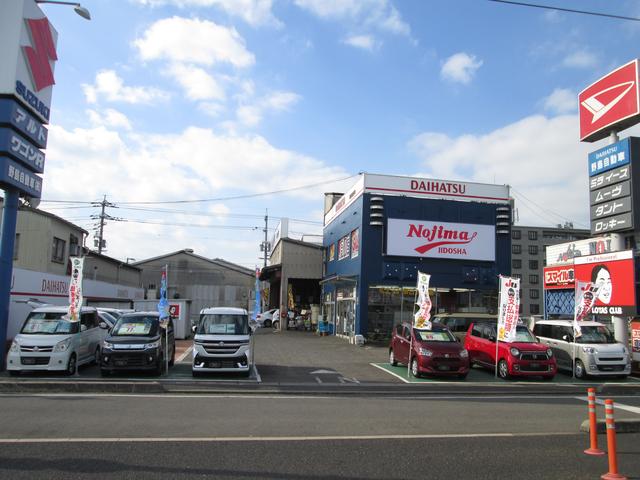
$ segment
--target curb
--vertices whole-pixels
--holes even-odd
[[[640,420],[622,419],[615,421],[615,433],[640,433]],[[598,420],[596,428],[598,434],[606,434],[606,424],[604,420]],[[586,420],[581,423],[580,431],[585,432],[590,432],[589,421],[590,420]]]

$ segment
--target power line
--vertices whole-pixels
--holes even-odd
[[[573,9],[544,5],[521,2],[514,1],[510,0],[486,0],[491,2],[509,4],[513,5],[552,10],[583,14],[604,17],[625,20],[636,21],[640,21],[640,18],[623,16],[604,13]]]
[[[533,201],[517,190],[512,186],[511,190],[517,197],[521,197],[520,200],[523,201],[522,205],[527,208],[533,213],[544,220],[551,223],[555,223],[558,222],[553,220],[548,217],[543,216],[526,203],[526,202],[530,203],[538,208],[542,212],[548,215],[551,215],[566,221],[588,228],[588,227],[581,223],[573,220],[547,209]]]

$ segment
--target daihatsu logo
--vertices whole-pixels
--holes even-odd
[[[593,124],[601,118],[617,104],[621,101],[624,96],[634,87],[635,81],[628,81],[607,88],[589,97],[580,103],[592,114],[591,124]],[[600,100],[603,100],[618,92],[620,93],[606,103]]]

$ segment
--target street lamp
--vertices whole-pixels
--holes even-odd
[[[90,12],[86,8],[82,7],[80,3],[74,2],[61,1],[51,0],[36,0],[36,3],[40,4],[44,3],[64,5],[69,5],[73,6],[76,13],[87,20],[91,20]]]

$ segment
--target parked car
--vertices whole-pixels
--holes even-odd
[[[105,312],[109,314],[113,317],[114,317],[116,321],[124,314],[127,313],[131,313],[135,311],[136,310],[130,309],[125,309],[106,307],[97,307],[98,312]]]
[[[492,314],[478,313],[441,313],[433,316],[433,321],[441,324],[445,326],[463,343],[469,327],[473,323],[478,323],[482,322],[497,323],[497,316]]]
[[[272,323],[274,319],[274,313],[278,311],[278,309],[272,309],[262,313],[259,313],[256,317],[256,321],[260,327],[268,328],[272,326]]]
[[[250,326],[248,313],[245,309],[237,308],[208,308],[201,310],[198,323],[193,327],[194,337],[192,371],[193,377],[206,372],[235,372],[250,375],[253,358],[253,332]]]
[[[175,338],[173,320],[169,319],[166,333],[161,326],[158,312],[135,312],[122,315],[103,342],[102,352],[100,364],[101,374],[105,376],[117,371],[134,370],[149,370],[158,375],[164,371],[168,360],[168,365],[173,366],[175,359]]]
[[[423,374],[454,376],[465,379],[469,370],[468,352],[447,328],[434,322],[432,330],[421,330],[414,328],[409,324],[401,324],[396,326],[393,331],[389,347],[389,363],[394,366],[400,363],[409,364],[412,375],[417,378]]]
[[[117,322],[119,317],[114,316],[113,314],[109,312],[103,311],[99,308],[98,311],[99,320],[105,322],[107,325],[109,331]]]
[[[99,363],[100,359],[102,340],[106,337],[107,331],[99,327],[99,318],[97,310],[92,307],[82,307],[80,313],[80,322],[69,322],[68,307],[60,306],[47,306],[32,310],[27,317],[20,332],[13,340],[7,356],[7,369],[11,375],[17,375],[22,371],[62,371],[69,375],[74,374],[78,366],[92,362]]]
[[[540,343],[525,325],[516,325],[516,340],[510,343],[500,341],[496,350],[496,333],[497,323],[471,323],[465,339],[465,347],[468,351],[471,365],[477,364],[483,367],[495,369],[497,361],[498,375],[504,379],[514,376],[526,377],[531,376],[539,376],[546,380],[550,380],[555,376],[557,369],[556,359],[551,349]]]
[[[569,320],[543,320],[535,323],[534,333],[541,342],[553,351],[558,363],[558,368],[570,372],[574,369],[576,378],[584,378],[590,375],[597,376],[613,376],[625,378],[631,373],[631,357],[628,347],[616,341],[614,337],[606,326],[598,322],[590,321],[580,321],[581,335],[574,340],[573,321]]]

